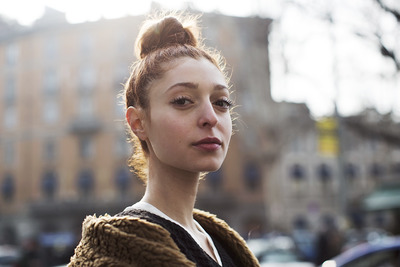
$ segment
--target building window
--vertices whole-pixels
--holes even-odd
[[[119,97],[116,97],[115,102],[114,100],[115,106],[115,113],[119,120],[121,118],[123,119],[125,116],[126,110],[125,105],[126,104],[121,101],[120,101]]]
[[[11,129],[15,127],[17,122],[17,111],[15,105],[9,104],[8,103],[5,107],[4,118],[4,127],[7,129]]]
[[[53,123],[57,122],[57,121],[59,117],[59,107],[57,102],[52,98],[45,98],[42,112],[43,120],[46,123],[52,124]]]
[[[307,184],[304,182],[306,177],[306,173],[305,168],[301,165],[297,163],[296,162],[289,170],[291,179],[292,179],[291,183],[289,185],[291,188],[293,195],[297,197],[301,197],[306,190],[306,188]]]
[[[116,186],[120,192],[124,194],[128,191],[132,181],[132,179],[131,175],[129,171],[126,167],[122,167],[116,171],[116,178],[115,180]]]
[[[121,135],[116,138],[115,152],[118,157],[127,157],[130,155],[131,155],[133,149],[132,144],[127,142],[127,138],[125,135]]]
[[[53,96],[58,93],[59,87],[59,79],[57,73],[55,69],[51,68],[46,71],[43,78],[43,88],[45,95],[49,96]]]
[[[206,177],[207,177],[206,180],[209,185],[213,191],[217,191],[220,190],[222,183],[223,176],[222,174],[222,170],[220,169],[217,171],[208,173]]]
[[[92,138],[88,136],[84,136],[80,138],[79,143],[80,157],[86,159],[92,158],[94,154],[94,146]]]
[[[14,178],[11,174],[6,174],[2,182],[1,186],[1,190],[3,198],[4,201],[9,202],[13,200],[15,194],[16,188]]]
[[[244,170],[245,183],[246,187],[251,191],[256,191],[258,188],[259,190],[261,179],[261,175],[259,167],[254,163],[247,163]]]
[[[53,198],[57,190],[58,184],[58,182],[56,174],[54,171],[49,171],[44,173],[41,186],[42,186],[42,191],[45,197],[46,196],[48,198]]]
[[[56,157],[56,145],[54,140],[47,140],[46,142],[45,140],[44,147],[43,152],[44,152],[43,156],[45,161],[53,161]]]
[[[322,182],[326,182],[330,181],[332,177],[332,173],[331,169],[327,164],[323,163],[319,165],[317,169],[317,174],[320,179]]]
[[[373,163],[370,167],[369,172],[371,177],[376,178],[380,178],[384,175],[385,169],[384,171],[384,167],[377,163]]]
[[[369,150],[376,151],[378,150],[378,144],[377,140],[372,139],[368,141],[367,140],[367,145]]]
[[[357,177],[358,173],[358,169],[357,168],[354,164],[350,163],[349,163],[345,165],[344,170],[344,175],[348,180],[352,180]]]
[[[58,56],[58,45],[56,40],[53,35],[52,37],[47,38],[47,39],[44,43],[44,53],[46,60],[50,61],[54,61]]]
[[[79,89],[82,93],[86,93],[90,92],[94,89],[96,80],[96,74],[95,69],[91,66],[87,65],[83,67],[82,68],[79,73],[80,73],[79,82]]]
[[[293,136],[290,141],[290,151],[293,152],[297,152],[302,151],[301,149],[301,145],[304,141],[299,138],[301,137],[297,136]]]
[[[79,174],[77,182],[78,189],[81,194],[85,196],[89,195],[93,190],[94,188],[94,176],[91,170],[87,169],[83,169]]]
[[[297,181],[303,181],[306,175],[304,168],[299,164],[295,164],[291,167],[290,171],[290,175],[293,179]]]
[[[16,89],[15,78],[12,76],[8,76],[6,80],[5,88],[4,99],[6,104],[13,104],[15,103],[16,95]]]
[[[9,44],[6,48],[6,53],[5,57],[6,59],[6,64],[8,67],[12,67],[15,66],[18,60],[18,53],[19,55],[18,47],[14,44]]]
[[[86,95],[82,95],[79,100],[79,116],[85,118],[90,118],[93,116],[94,112],[93,100],[90,96]]]
[[[8,141],[4,142],[4,163],[9,166],[14,164],[15,160],[15,142],[13,141]]]
[[[309,228],[309,223],[307,219],[304,215],[298,215],[294,217],[293,222],[293,228],[296,230],[305,230]],[[298,241],[312,241],[310,240],[295,240]],[[297,236],[300,238],[301,238],[301,236]],[[304,235],[303,237],[305,237]]]

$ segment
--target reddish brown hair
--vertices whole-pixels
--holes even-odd
[[[179,58],[188,57],[196,59],[204,58],[208,60],[218,68],[224,74],[225,65],[222,57],[215,51],[209,50],[202,45],[199,36],[199,32],[196,25],[197,17],[186,17],[172,15],[146,21],[137,38],[135,51],[138,60],[133,64],[131,74],[125,85],[125,99],[127,108],[131,106],[144,109],[148,113],[149,107],[148,90],[152,82],[161,78],[166,71],[166,64],[170,63]],[[146,142],[139,139],[129,130],[130,139],[134,147],[134,155],[128,160],[128,164],[145,183],[147,179],[147,158],[149,151]],[[228,75],[225,75],[228,84]]]

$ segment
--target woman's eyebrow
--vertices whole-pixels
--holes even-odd
[[[198,83],[186,82],[181,82],[174,84],[167,89],[167,91],[171,90],[177,87],[184,87],[190,89],[198,89],[199,85]],[[215,84],[214,86],[214,90],[229,90],[227,86],[222,84]]]
[[[214,87],[215,90],[229,90],[227,86],[222,84],[216,84]]]
[[[177,83],[171,86],[166,90],[168,91],[174,89],[172,88],[181,87],[185,87],[191,89],[197,89],[199,86],[199,84],[188,82],[179,82],[181,83]]]

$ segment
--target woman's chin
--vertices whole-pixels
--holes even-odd
[[[214,164],[216,165],[211,165],[204,168],[201,172],[214,172],[219,170],[221,166],[221,164]]]

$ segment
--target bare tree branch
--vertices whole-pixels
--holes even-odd
[[[391,13],[396,19],[399,24],[400,22],[400,12],[394,9],[389,7],[385,4],[384,4],[382,0],[376,0],[376,1],[382,9],[389,13]]]
[[[379,38],[380,51],[383,56],[392,59],[396,67],[396,69],[399,73],[400,69],[400,62],[397,58],[395,53],[393,49],[390,49],[388,48],[383,44],[381,39]]]
[[[378,38],[379,42],[379,46],[380,52],[383,56],[392,59],[396,67],[397,72],[399,72],[400,70],[400,62],[395,53],[394,49],[390,49],[386,46],[383,44],[382,39],[377,33],[376,35]],[[400,12],[388,6],[381,0],[375,0],[382,9],[386,12],[393,15],[398,23],[400,24]]]

